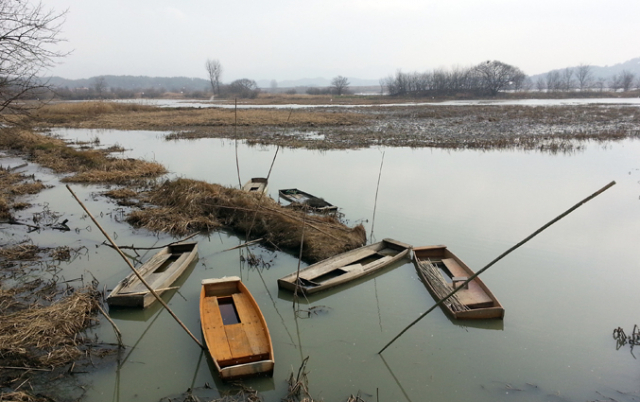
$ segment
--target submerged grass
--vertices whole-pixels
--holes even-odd
[[[272,199],[261,195],[205,182],[186,179],[177,179],[172,181],[167,181],[147,193],[144,200],[158,207],[132,212],[127,219],[129,223],[155,231],[168,232],[177,235],[183,235],[193,231],[207,231],[221,227],[227,227],[242,235],[250,234],[251,238],[264,238],[263,243],[275,248],[299,251],[303,226],[306,225],[303,252],[303,258],[310,262],[319,261],[342,252],[361,246],[366,242],[366,234],[362,224],[350,229],[333,216],[307,216],[304,212],[285,208]]]

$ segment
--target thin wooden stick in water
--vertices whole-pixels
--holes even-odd
[[[540,233],[584,204],[602,193],[617,183],[613,181],[602,188],[573,206],[563,213],[544,225],[526,238],[503,253],[469,278],[459,286],[437,302],[429,309],[411,323],[379,351],[378,354],[380,354],[389,346],[409,329],[447,299],[464,287],[471,281],[507,255],[527,242]]]
[[[69,186],[70,185],[65,186],[87,214],[102,233],[113,246],[116,251],[117,251],[137,277],[158,301],[199,346],[204,349],[205,348],[202,344],[188,329],[169,307],[145,280],[133,266],[129,259],[124,254],[117,245],[105,231],[86,207]]]

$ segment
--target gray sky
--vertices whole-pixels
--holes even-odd
[[[222,81],[229,82],[238,78],[286,80],[290,79],[343,76],[376,79],[390,75],[399,69],[406,72],[423,71],[441,67],[468,66],[487,60],[498,60],[517,66],[529,75],[580,64],[611,65],[640,56],[640,0],[312,0],[226,0],[42,0],[45,7],[59,11],[69,9],[62,35],[68,40],[62,47],[74,51],[49,73],[72,79],[104,75],[184,76],[206,78],[205,61],[209,58],[219,60],[223,67]]]

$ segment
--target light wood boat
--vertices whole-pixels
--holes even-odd
[[[443,297],[465,281],[474,273],[465,263],[443,245],[414,248],[414,264],[425,285],[436,301]],[[487,319],[504,317],[504,308],[478,276],[468,283],[467,287],[460,290],[452,296],[456,300],[447,300],[441,304],[446,313],[457,319]]]
[[[242,188],[242,190],[250,192],[262,193],[266,193],[268,188],[268,180],[265,178],[252,178],[246,182]]]
[[[311,294],[337,286],[363,276],[371,274],[405,257],[410,251],[412,246],[392,239],[385,239],[380,242],[349,251],[335,256],[306,267],[299,272],[294,272],[278,280],[278,287],[295,292],[297,282],[299,290],[306,294]]]
[[[279,196],[290,202],[294,202],[306,205],[313,209],[321,212],[330,211],[334,211],[338,209],[338,207],[331,204],[323,199],[298,189],[295,188],[291,189],[283,189],[279,190]]]
[[[266,322],[254,298],[238,276],[218,279],[203,279],[200,300],[200,314],[202,330],[209,352],[221,378],[225,380],[265,373],[270,375],[273,373],[274,359],[272,343]]]
[[[157,294],[173,289],[172,285],[193,261],[198,258],[198,248],[196,242],[173,244],[163,248],[137,270],[138,272]],[[137,307],[146,308],[157,300],[132,271],[130,274],[120,281],[107,298],[108,306],[131,307]]]

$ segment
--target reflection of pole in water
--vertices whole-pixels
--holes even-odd
[[[194,389],[195,382],[199,368],[200,365],[203,357],[204,355],[204,349],[201,349],[198,361],[196,365],[196,367],[192,381],[190,389]]]
[[[151,327],[159,316],[164,310],[160,308],[160,310],[146,328],[141,335],[134,345],[132,346],[130,350],[122,361],[120,361],[120,351],[118,354],[118,361],[116,369],[116,376],[114,386],[114,395],[112,401],[119,402],[120,382],[120,372],[124,364]]]
[[[284,328],[288,335],[293,345],[296,346],[292,336],[289,331],[281,314],[280,314],[274,299],[271,294],[261,273],[261,272],[260,268],[256,268],[264,286],[267,293],[273,305],[276,312],[280,318]]]
[[[379,321],[379,326],[382,333],[383,331],[381,319],[381,315],[379,299],[377,289],[377,278],[374,278],[374,290],[376,302],[377,309]]]
[[[380,355],[385,366],[398,386],[404,396],[408,402],[412,402],[408,395],[405,391],[403,387],[396,376],[394,374],[385,360],[383,355]]]
[[[382,157],[377,184],[375,197],[374,202],[371,231],[370,238],[370,242],[372,243],[374,242],[373,235],[374,231],[375,217],[377,204],[377,200],[380,181],[383,165],[385,152],[382,152]]]
[[[304,364],[304,359],[305,361],[304,355],[302,349],[302,344],[301,340],[300,331],[298,323],[298,315],[296,314],[294,314],[294,319],[296,326],[296,331],[298,339],[299,351],[300,353],[301,363]]]

